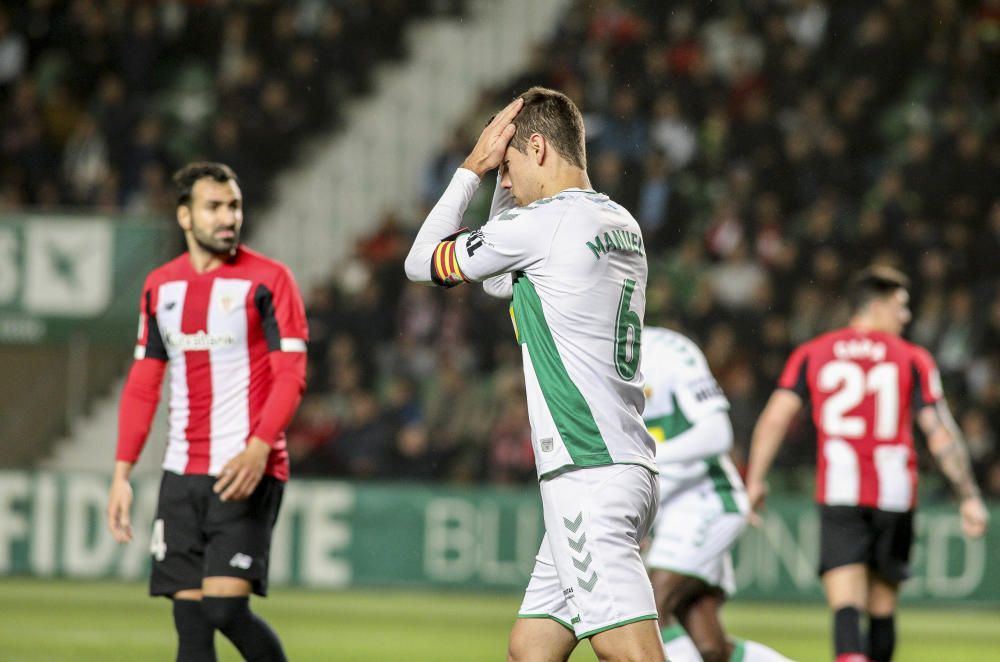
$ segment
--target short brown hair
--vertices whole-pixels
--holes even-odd
[[[190,205],[193,188],[196,182],[204,178],[210,178],[219,183],[225,183],[233,180],[239,186],[239,179],[233,170],[225,164],[213,162],[193,162],[186,165],[175,173],[172,178],[177,196],[177,207]]]
[[[876,265],[867,268],[857,274],[852,278],[849,292],[852,312],[856,313],[874,299],[885,297],[892,294],[898,290],[910,290],[910,280],[905,274],[891,267],[882,265]]]
[[[572,100],[563,93],[536,85],[518,96],[525,102],[513,122],[517,129],[509,145],[526,154],[528,141],[531,135],[538,133],[569,163],[581,169],[586,169],[585,133],[582,115]]]

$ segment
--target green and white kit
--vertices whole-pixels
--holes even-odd
[[[533,446],[540,479],[572,468],[628,463],[644,465],[655,472],[654,443],[642,420],[643,397],[640,361],[647,267],[641,232],[631,214],[604,195],[591,190],[568,189],[528,205],[501,210],[480,229],[455,236],[454,257],[465,281],[485,281],[499,275],[486,289],[493,295],[512,296],[511,313],[523,356]],[[406,264],[409,278],[429,283],[434,245],[453,234],[480,180],[473,172],[459,168],[445,193],[422,227]]]
[[[463,281],[483,281],[488,294],[511,300],[511,315],[522,356],[533,447],[541,486],[546,532],[519,615],[523,618],[551,618],[583,637],[639,620],[656,619],[652,590],[639,551],[639,542],[651,526],[656,513],[655,444],[641,417],[644,400],[640,367],[647,264],[639,225],[625,209],[596,191],[571,188],[523,207],[514,207],[509,195],[498,184],[489,222],[476,231],[459,231],[458,225],[479,183],[479,177],[461,168],[421,228],[405,265],[410,280],[448,285]]]
[[[646,381],[647,404],[644,416],[652,435],[657,439],[660,503],[652,542],[646,556],[648,566],[700,578],[731,593],[734,589],[730,550],[745,528],[749,505],[743,484],[728,455],[734,437],[728,414],[729,403],[713,375],[703,354],[693,342],[683,335],[666,329],[647,327],[643,335],[643,370]]]

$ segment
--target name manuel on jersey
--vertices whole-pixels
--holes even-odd
[[[638,234],[622,230],[615,230],[603,233],[603,242],[601,235],[595,236],[593,242],[586,242],[586,246],[593,252],[595,259],[599,259],[604,255],[611,251],[617,250],[618,251],[638,253],[639,255],[643,255],[642,237]]]
[[[195,333],[189,334],[178,332],[167,332],[164,339],[167,345],[182,351],[201,351],[210,350],[214,348],[230,346],[235,344],[236,338],[232,333],[214,334],[209,334],[201,330]]]

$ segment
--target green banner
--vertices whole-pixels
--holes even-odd
[[[482,590],[524,590],[543,531],[540,500],[534,485],[518,489],[456,488],[294,480],[288,485],[272,547],[271,579],[276,583],[332,588],[356,585],[447,587]],[[157,476],[134,480],[135,500],[133,519],[137,539],[128,546],[117,546],[104,528],[104,512],[108,481],[104,475],[0,472],[0,573],[81,578],[141,578],[148,572],[149,536],[159,483]],[[814,505],[806,499],[773,499],[762,529],[750,529],[735,547],[735,565],[740,597],[788,600],[817,599],[821,596],[815,570],[819,524]],[[918,512],[913,579],[906,584],[904,599],[913,602],[968,601],[1000,603],[1000,536],[994,529],[985,540],[967,541],[961,535],[955,508],[929,505]],[[994,521],[1000,521],[1000,509],[993,508]]]
[[[168,257],[176,232],[168,223],[127,221],[100,216],[36,214],[0,217],[0,343],[29,344],[60,340],[73,333],[83,332],[94,338],[108,338],[118,341],[133,333],[139,293],[144,275]]]

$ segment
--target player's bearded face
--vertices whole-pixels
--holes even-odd
[[[196,183],[192,191],[192,202],[190,207],[191,219],[190,229],[192,237],[199,247],[208,252],[218,255],[230,255],[238,247],[243,218],[242,197],[240,189],[235,182],[220,183],[210,180],[202,180]]]

